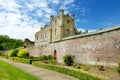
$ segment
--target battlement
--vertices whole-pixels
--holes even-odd
[[[61,40],[66,37],[75,35],[74,26],[74,15],[64,14],[64,10],[62,9],[61,8],[60,13],[59,15],[55,17],[52,15],[50,17],[50,24],[46,24],[45,26],[41,28],[41,30],[36,33],[35,36],[35,45],[40,45],[44,43],[48,44],[48,43],[56,41]]]

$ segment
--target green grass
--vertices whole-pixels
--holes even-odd
[[[0,80],[38,80],[38,78],[34,76],[33,76],[30,74],[21,70],[22,69],[19,69],[5,62],[0,60]]]

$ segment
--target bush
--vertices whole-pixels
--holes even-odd
[[[39,56],[39,58],[40,61],[49,60],[54,60],[54,56],[50,55],[46,56],[48,55],[43,55]]]
[[[19,50],[13,49],[15,50],[10,50],[8,54],[8,57],[17,57],[18,51]]]
[[[74,62],[74,56],[72,55],[68,55],[70,54],[66,55],[63,57],[64,61],[65,64],[69,66],[72,66]]]
[[[48,64],[41,63],[37,61],[34,61],[33,60],[32,65],[36,66],[47,69],[51,70],[65,74],[71,76],[75,77],[81,80],[101,80],[101,79],[95,76],[93,76],[87,73],[82,72],[78,70],[74,70],[66,67],[59,66]]]
[[[120,62],[118,65],[117,71],[120,75]]]
[[[92,68],[91,67],[90,65],[83,65],[82,68],[83,70],[88,71]]]
[[[54,56],[50,55],[46,56],[48,57],[48,60],[54,60]]]
[[[21,49],[18,54],[18,57],[24,58],[29,57],[29,54],[27,50],[25,49]]]
[[[74,63],[72,66],[79,69],[83,66],[80,64]]]
[[[48,60],[47,56],[46,55],[42,55],[40,56],[39,57],[40,62],[41,61]]]
[[[32,63],[30,61],[30,59],[20,58],[16,57],[15,56],[13,60],[19,62],[28,64]]]

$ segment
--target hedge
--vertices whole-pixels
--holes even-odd
[[[8,57],[8,59],[13,60],[17,62],[26,63],[27,64],[31,64],[33,62],[31,61],[33,60],[24,58],[12,57]]]
[[[29,64],[31,63],[31,59],[27,59],[23,58],[14,57],[14,61],[20,62],[24,63]]]
[[[36,66],[47,69],[51,70],[62,73],[68,75],[72,76],[81,80],[101,80],[101,79],[95,76],[89,75],[91,74],[86,73],[76,70],[70,69],[65,67],[52,65],[51,64],[47,64],[41,63],[37,61],[33,61],[32,64],[32,65]]]

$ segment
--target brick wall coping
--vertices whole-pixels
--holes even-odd
[[[94,32],[86,33],[77,35],[64,38],[63,40],[67,40],[72,39],[85,37],[90,36],[96,35],[109,32],[117,30],[120,30],[120,25],[119,25],[117,26],[116,26],[109,28],[101,30],[98,30]]]

